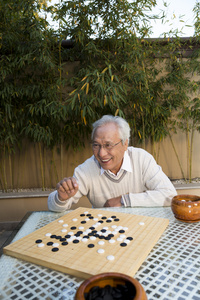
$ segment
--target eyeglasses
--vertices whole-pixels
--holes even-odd
[[[112,150],[115,146],[122,142],[122,140],[119,141],[119,142],[115,144],[111,143],[109,143],[109,142],[103,145],[101,145],[97,143],[93,142],[95,143],[92,143],[93,150],[96,151],[101,149],[101,147],[107,150],[108,151]]]

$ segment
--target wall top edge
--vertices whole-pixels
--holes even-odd
[[[53,190],[49,190],[47,191],[40,191],[36,192],[32,191],[26,192],[4,192],[6,193],[2,192],[0,194],[0,199],[6,199],[29,198],[35,198],[44,197],[48,197],[49,195]]]

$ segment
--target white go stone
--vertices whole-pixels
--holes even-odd
[[[105,242],[101,240],[101,241],[98,242],[99,245],[104,245],[105,243]]]
[[[71,238],[67,239],[67,242],[72,242],[73,240],[74,239]]]
[[[107,257],[108,258],[106,259],[111,261],[115,259],[116,258],[112,255],[108,255]]]
[[[123,240],[124,239],[119,237],[118,236],[117,241],[122,242]]]
[[[117,226],[117,229],[120,230],[124,227],[122,226]]]
[[[39,243],[37,246],[41,248],[45,246],[45,244],[43,243]]]
[[[123,239],[127,238],[126,237],[126,235],[125,234],[121,234],[119,237]]]
[[[82,242],[87,242],[89,240],[86,238],[82,238]]]
[[[99,249],[96,251],[100,254],[102,254],[106,251],[103,249]]]
[[[108,243],[112,243],[111,244],[116,242],[114,241],[116,240],[112,239],[108,241],[110,242]]]
[[[127,244],[131,242],[130,241],[129,239],[125,239],[123,242]]]
[[[46,233],[45,236],[49,236],[47,237],[51,236],[51,233]]]

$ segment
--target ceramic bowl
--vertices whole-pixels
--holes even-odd
[[[193,223],[191,222],[196,222],[200,221],[200,196],[192,195],[186,195],[182,194],[184,195],[178,195],[174,197],[173,197],[171,205],[172,212],[174,213],[175,218],[181,221],[188,222]]]
[[[141,284],[135,279],[127,275],[119,273],[112,272],[104,273],[92,276],[92,277],[84,281],[79,287],[75,296],[75,300],[85,300],[85,294],[88,294],[91,290],[92,288],[97,287],[104,288],[107,286],[115,287],[118,285],[126,285],[130,288],[131,298],[129,299],[136,300],[147,300],[147,297],[145,292]]]

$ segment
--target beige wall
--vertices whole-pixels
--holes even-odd
[[[0,198],[0,222],[17,222],[21,221],[24,216],[29,212],[36,211],[46,211],[48,210],[47,203],[47,196],[43,196],[39,197],[27,197],[19,198],[21,197],[13,198]],[[79,203],[72,206],[71,209],[74,209],[80,206],[83,207],[91,207],[91,205],[89,201],[86,197],[82,197],[79,201]]]
[[[0,161],[1,166],[0,171],[0,179],[2,183],[7,182],[7,189],[15,188],[21,189],[42,188],[42,178],[41,165],[38,147],[37,144],[31,144],[26,141],[24,143],[23,148],[11,157],[11,165],[9,165],[9,159],[2,157]],[[74,169],[75,167],[83,162],[92,155],[92,151],[88,141],[85,148],[75,151],[71,149],[67,151],[63,148],[63,160],[61,160],[60,150],[58,151],[54,150],[54,162],[52,158],[52,151],[48,150],[43,152],[43,156],[42,167],[44,172],[45,184],[45,188],[55,188],[57,182],[61,180],[64,177],[73,175]],[[159,155],[156,159],[158,163],[169,178],[174,179],[182,178],[182,176],[180,168],[169,138],[166,138],[160,145],[156,144],[156,148],[160,147]],[[183,133],[173,134],[173,140],[183,169],[186,177],[189,178],[189,169],[187,147],[186,139]],[[196,132],[194,141],[193,150],[192,178],[200,177],[200,158],[199,154],[200,144],[200,134]],[[151,153],[152,153],[151,145],[147,143],[146,150]]]
[[[24,216],[29,212],[38,211],[46,211],[48,210],[47,203],[47,196],[39,197],[29,197],[19,198],[21,197],[15,198],[0,198],[0,224],[6,222],[17,222],[21,221]],[[176,190],[178,194],[183,194],[200,195],[200,187],[196,187],[191,189],[187,188],[187,189],[180,188]],[[75,209],[79,207],[91,207],[91,205],[89,201],[86,197],[82,197],[77,204],[73,205],[70,209]]]

